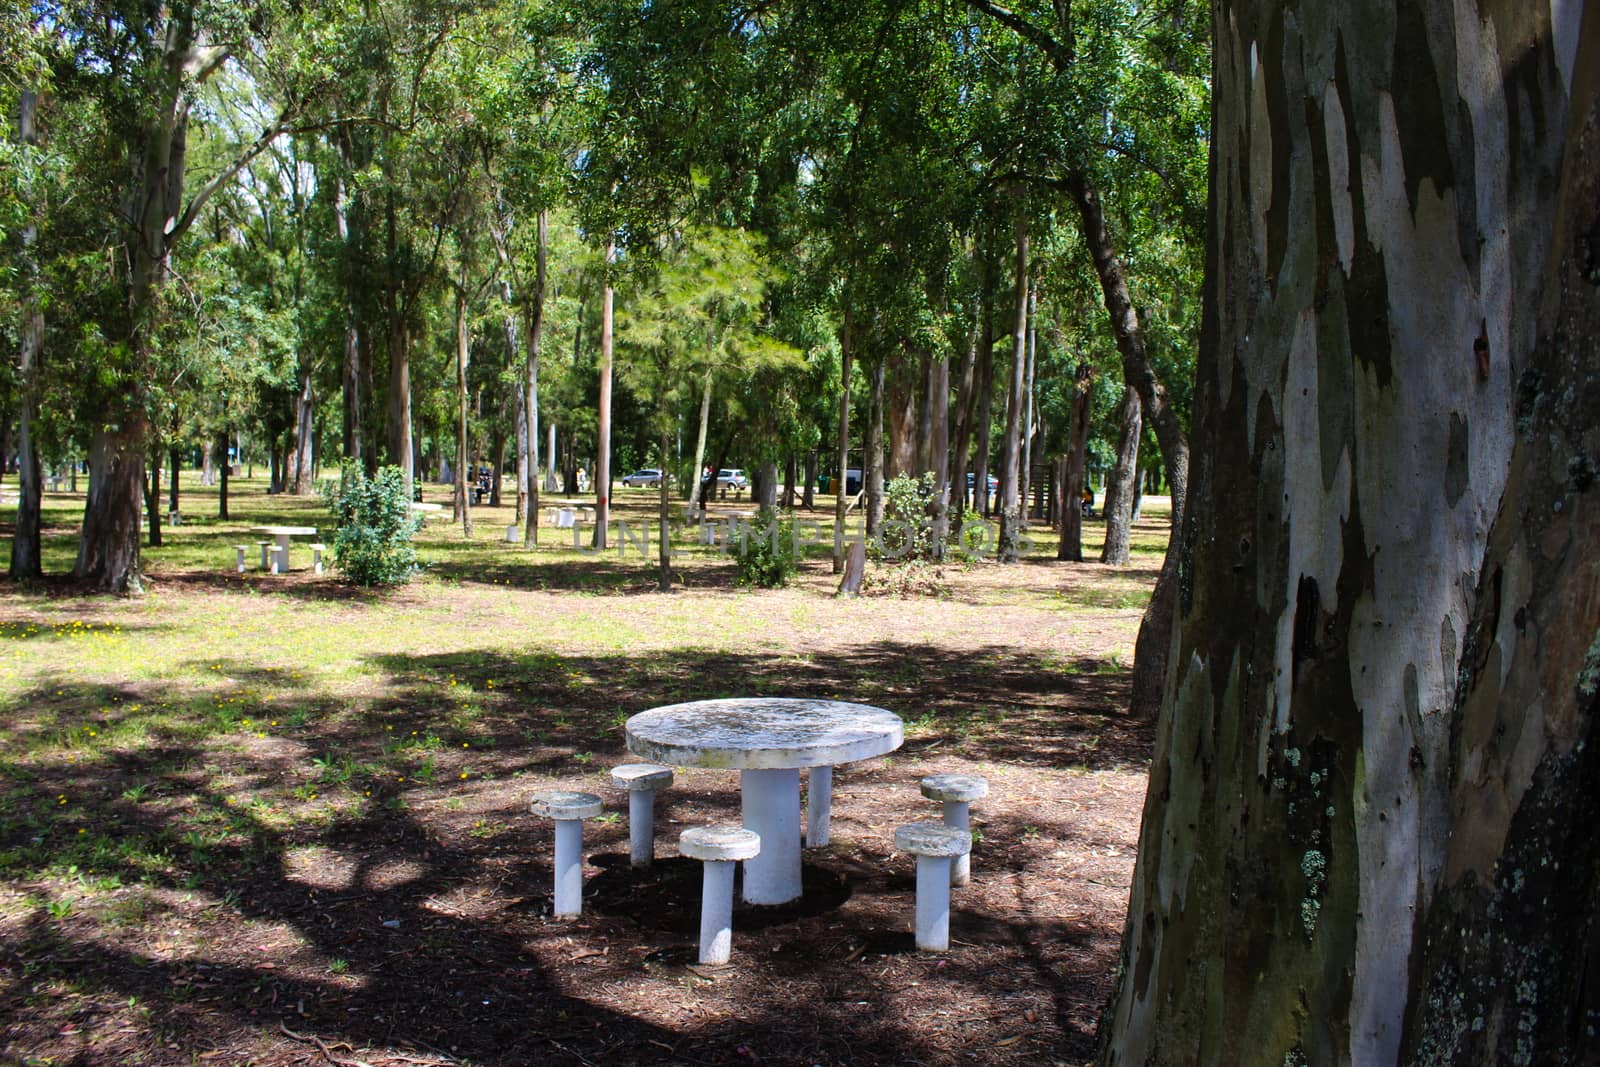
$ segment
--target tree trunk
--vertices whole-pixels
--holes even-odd
[[[884,415],[888,431],[888,443],[885,477],[891,479],[901,474],[912,474],[916,466],[916,445],[918,433],[916,422],[918,399],[916,364],[903,349],[897,347],[884,355],[885,375]]]
[[[929,450],[934,476],[934,491],[931,520],[935,554],[938,559],[943,559],[949,532],[950,486],[949,413],[949,359],[935,359],[930,370],[930,398],[929,407],[931,427]]]
[[[798,457],[790,451],[785,464],[784,475],[784,486],[782,494],[781,507],[785,510],[794,510],[796,501],[796,484],[798,480]]]
[[[142,446],[148,432],[148,425],[137,413],[128,422],[116,427],[97,427],[90,440],[90,479],[77,561],[73,573],[76,578],[91,581],[100,591],[142,593],[140,566],[139,513],[144,489],[144,456]]]
[[[548,212],[542,210],[537,215],[534,289],[526,305],[526,361],[524,369],[523,408],[526,412],[528,443],[527,467],[528,473],[524,544],[530,548],[538,544],[539,522],[539,486],[538,482],[540,418],[538,391],[548,277]],[[554,470],[555,430],[553,423],[550,429],[549,453],[552,475]]]
[[[168,513],[177,514],[180,510],[181,478],[181,449],[174,443],[168,450],[168,457],[170,464],[170,474],[168,492]]]
[[[150,547],[162,547],[162,525],[160,509],[161,477],[163,456],[159,441],[153,443],[147,466],[148,480],[144,488],[146,520],[148,527],[148,543]]]
[[[664,418],[659,440],[662,460],[662,476],[658,485],[658,555],[659,567],[658,590],[663,593],[671,591],[671,584],[670,489],[667,473],[669,467],[666,461],[671,443],[669,431],[665,427],[667,423]]]
[[[294,404],[294,442],[290,450],[291,464],[289,491],[295,495],[308,495],[315,491],[316,463],[314,445],[314,430],[315,398],[313,390],[313,369],[309,357],[303,356],[299,372],[299,385]]]
[[[1138,455],[1142,429],[1142,405],[1136,390],[1125,386],[1120,418],[1117,458],[1107,478],[1102,510],[1106,525],[1106,534],[1100,562],[1118,566],[1127,566],[1131,557],[1131,532],[1134,499],[1139,487]]]
[[[778,464],[774,461],[765,461],[759,465],[755,472],[755,483],[752,490],[752,501],[761,512],[768,513],[775,511],[777,506]]]
[[[611,428],[614,326],[614,291],[608,283],[603,291],[600,349],[597,449],[594,487],[596,495],[596,525],[591,546],[602,550],[608,546]],[[605,260],[609,268],[614,256],[614,244],[607,243]]]
[[[981,322],[985,315],[986,301],[980,300],[974,303],[973,322],[957,380],[954,437],[952,452],[950,509],[958,518],[968,510],[968,474],[971,469],[970,456],[976,388],[980,381],[977,370],[977,354],[981,339]]]
[[[230,436],[228,430],[224,429],[216,446],[219,458],[220,471],[219,475],[218,514],[219,519],[229,520],[229,480],[231,475]]]
[[[709,413],[712,394],[712,371],[708,368],[703,374],[694,458],[692,466],[692,485],[689,498],[688,511],[691,516],[698,514],[704,507],[703,493],[708,489],[703,469],[709,423]]]
[[[973,511],[986,518],[990,513],[991,502],[988,486],[990,472],[992,407],[994,378],[994,346],[993,315],[985,316],[977,370],[976,427],[976,452],[973,482]]]
[[[832,573],[839,574],[844,569],[846,511],[848,502],[846,491],[847,484],[850,404],[853,352],[853,309],[847,304],[844,309],[840,331],[841,375],[836,452],[836,480],[833,486],[835,498],[834,547]]]
[[[1012,353],[1005,411],[1005,425],[999,488],[1001,517],[998,544],[998,559],[1005,563],[1017,562],[1022,521],[1020,502],[1022,409],[1025,399],[1026,371],[1026,346],[1028,330],[1028,285],[1029,235],[1026,208],[1024,204],[1019,208],[1017,224]]]
[[[869,398],[868,423],[865,436],[862,478],[866,504],[866,530],[869,535],[876,534],[884,517],[884,420],[886,360],[882,354],[870,365],[869,374],[870,387]]]
[[[35,252],[40,205],[32,203],[20,237],[19,273],[22,311],[17,362],[17,400],[18,406],[17,461],[19,480],[19,495],[9,573],[14,579],[36,578],[42,576],[42,540],[41,517],[42,468],[34,427],[37,410],[37,385],[44,333],[44,318],[39,296],[38,267]],[[37,145],[36,116],[38,93],[25,90],[20,96],[18,141],[25,146]]]
[[[1035,379],[1037,338],[1036,316],[1037,304],[1037,284],[1031,284],[1028,291],[1027,318],[1027,346],[1026,375],[1023,406],[1024,420],[1019,496],[1025,518],[1029,513],[1028,505],[1031,486],[1031,472],[1036,421]]]
[[[918,391],[916,451],[913,472],[918,477],[932,470],[934,465],[933,456],[934,417],[933,413],[934,395],[934,358],[925,352],[919,358]]]
[[[465,271],[462,271],[462,285],[457,288],[455,303],[456,356],[455,361],[457,404],[455,493],[456,517],[461,521],[464,538],[473,538],[470,492],[476,483],[476,471],[469,452],[469,420],[467,378],[470,343],[465,286]]]
[[[1600,786],[1600,637],[1595,633],[1600,616],[1600,500],[1594,490],[1595,427],[1600,425],[1600,148],[1600,38],[1590,31],[1570,68],[1589,72],[1574,90],[1566,167],[1555,210],[1554,261],[1545,273],[1536,343],[1523,369],[1509,479],[1495,521],[1469,627],[1446,760],[1450,829],[1436,895],[1419,935],[1402,1060],[1413,1063],[1575,1063],[1595,1060],[1600,991],[1595,980],[1600,953]],[[1491,376],[1502,375],[1491,344],[1485,356]],[[1595,29],[1596,8],[1590,3],[1588,31]]]
[[[818,477],[818,454],[814,448],[806,452],[803,463],[803,483],[801,499],[801,507],[809,511],[815,509],[815,493]]]
[[[1070,414],[1070,438],[1062,483],[1062,521],[1057,560],[1082,562],[1082,506],[1092,392],[1092,370],[1088,362],[1080,362],[1075,375],[1074,391]]]
[[[1339,0],[1303,11],[1265,0],[1220,0],[1217,27],[1207,286],[1194,406],[1195,471],[1176,548],[1183,562],[1176,628],[1145,809],[1118,985],[1102,1028],[1105,1064],[1280,1063],[1326,1064],[1475,1063],[1575,1064],[1592,1060],[1596,1000],[1595,709],[1598,521],[1591,474],[1600,407],[1595,256],[1600,162],[1595,4],[1532,8],[1502,0],[1385,8]]]

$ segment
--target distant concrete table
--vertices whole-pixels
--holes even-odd
[[[316,536],[318,529],[311,527],[272,525],[251,527],[251,532],[271,537],[276,541],[277,549],[284,573],[289,570],[289,550],[291,538],[297,536]]]
[[[825,831],[831,796],[831,771],[834,766],[887,754],[903,744],[903,723],[897,715],[880,708],[855,703],[791,698],[737,698],[692,702],[655,708],[633,716],[626,723],[626,745],[631,752],[661,764],[740,770],[743,825],[760,835],[761,853],[745,862],[743,899],[753,904],[781,904],[801,897],[801,833],[799,823],[799,768],[812,768],[808,823],[814,836]]]

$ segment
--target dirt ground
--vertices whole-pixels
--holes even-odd
[[[447,675],[507,702],[488,706],[470,781],[443,753],[430,783],[373,776],[358,816],[290,825],[208,851],[185,880],[150,878],[97,894],[94,907],[48,908],[38,886],[11,884],[0,901],[0,1063],[24,1065],[181,1064],[327,1065],[835,1065],[1078,1064],[1092,1059],[1097,1016],[1111,986],[1132,868],[1152,730],[1123,716],[1140,589],[1154,576],[1067,563],[952,572],[945,597],[834,602],[825,564],[782,593],[747,594],[710,569],[672,598],[647,594],[648,575],[573,594],[578,577],[557,566],[473,582],[440,579],[394,598],[384,610],[468,619],[486,632],[510,619],[681,611],[686,603],[735,630],[634,640],[625,653],[600,655],[586,636],[536,658],[422,645],[393,656],[385,685],[363,695],[360,725],[336,715],[183,762],[129,750],[87,782],[42,761],[23,770],[37,798],[71,787],[102,798],[104,818],[126,834],[282,779],[303,781],[315,753],[367,753],[371,731],[402,731],[426,718],[426,689]],[[700,865],[674,855],[677,833],[705,821],[738,821],[736,775],[688,769],[657,800],[657,863],[644,873],[628,867],[625,799],[608,785],[607,768],[624,760],[620,717],[655,704],[740,693],[840,696],[891,706],[907,718],[907,743],[895,754],[837,770],[831,845],[807,853],[802,904],[736,910],[732,963],[715,969],[695,964]],[[913,864],[892,846],[895,827],[939,812],[917,792],[919,776],[939,771],[985,775],[992,793],[974,806],[973,884],[954,892],[950,952],[923,954],[912,947]],[[573,922],[550,916],[552,828],[526,813],[529,792],[550,786],[600,792],[615,815],[586,825],[585,916]],[[240,587],[206,576],[156,575],[160,595],[222,618],[245,603]],[[296,574],[267,589],[341,612],[337,587]],[[15,627],[43,610],[12,598],[0,604]],[[156,799],[124,803],[134,783],[156,781]],[[0,848],[21,848],[22,822],[9,818]],[[513,608],[489,586],[521,583]],[[527,728],[541,708],[549,728]]]

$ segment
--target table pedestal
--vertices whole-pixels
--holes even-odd
[[[747,903],[767,905],[780,904],[799,898],[802,894],[799,804],[799,769],[746,769],[741,772],[743,826],[758,833],[761,842],[759,855],[744,861],[743,897]]]

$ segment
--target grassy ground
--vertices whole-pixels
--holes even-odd
[[[1054,562],[1054,544],[1038,546],[1022,565],[947,568],[935,597],[838,601],[823,547],[786,591],[740,590],[728,559],[683,537],[678,593],[654,594],[655,570],[634,545],[597,556],[549,543],[530,550],[503,541],[510,508],[474,509],[477,538],[435,518],[418,540],[428,570],[404,589],[372,593],[311,572],[304,548],[286,576],[234,572],[233,549],[257,523],[293,523],[332,533],[321,501],[266,495],[260,481],[234,480],[228,522],[217,520],[215,490],[184,488],[184,522],[144,555],[152,590],[141,599],[87,597],[65,583],[0,587],[0,987],[2,1062],[47,1064],[256,1062],[725,1063],[1055,1062],[1085,1056],[1120,928],[1149,731],[1121,717],[1134,630],[1160,559],[1162,512],[1149,509],[1130,569]],[[553,784],[612,795],[605,770],[622,759],[626,716],[674,700],[751,694],[822,695],[885,705],[908,720],[908,744],[896,755],[841,772],[836,841],[806,871],[833,888],[809,913],[740,917],[732,975],[703,976],[681,958],[692,873],[665,863],[657,881],[628,881],[626,866],[593,876],[597,917],[576,927],[547,917],[549,830],[526,815],[527,793]],[[892,852],[893,825],[917,810],[915,778],[934,769],[985,772],[998,786],[980,819],[983,884],[958,905],[957,938],[984,947],[932,962],[906,950],[908,866]],[[662,813],[665,824],[731,816],[732,780],[718,773],[689,771]],[[82,495],[47,498],[46,570],[70,568]],[[593,865],[626,850],[626,826],[611,813],[589,828]],[[619,489],[616,514],[644,526],[655,494]],[[1010,977],[996,980],[978,960],[1011,959]],[[804,1003],[801,1032],[773,1027]],[[938,1007],[960,996],[967,1015]]]

